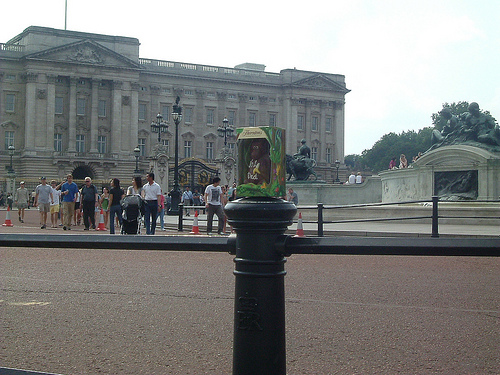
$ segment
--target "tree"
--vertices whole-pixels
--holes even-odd
[[[379,140],[374,145],[371,149],[363,150],[360,163],[375,172],[386,170],[391,159],[394,158],[399,161],[400,154],[404,154],[409,161],[420,152],[425,152],[431,145],[431,139],[432,127],[427,127],[416,132],[411,130],[397,134],[392,132],[385,135]]]

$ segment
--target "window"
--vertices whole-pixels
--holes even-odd
[[[206,116],[206,121],[207,125],[213,125],[214,123],[214,116],[215,112],[214,109],[207,109]]]
[[[332,117],[326,117],[325,122],[325,128],[326,132],[330,132],[332,131],[332,127],[333,121]]]
[[[79,153],[84,153],[85,151],[85,135],[77,134],[76,137],[76,152]]]
[[[106,100],[99,100],[98,103],[98,116],[101,117],[106,117]]]
[[[229,143],[227,144],[228,148],[233,155],[234,153],[235,147],[235,143]]]
[[[63,114],[63,108],[64,102],[63,97],[55,97],[55,114],[59,114],[57,115]]]
[[[249,121],[248,126],[253,127],[257,126],[256,125],[256,113],[254,112],[250,112],[249,115]]]
[[[77,99],[77,115],[80,116],[84,116],[86,112],[86,100],[82,98],[78,98],[80,99]]]
[[[192,141],[184,141],[184,157],[186,158],[190,158],[192,154]]]
[[[318,154],[318,148],[316,147],[312,147],[311,150],[311,159],[317,160]]]
[[[97,145],[98,153],[101,154],[106,154],[106,136],[98,136],[98,140]]]
[[[192,123],[193,113],[193,108],[191,107],[186,107],[184,110],[184,122],[187,123]]]
[[[5,134],[5,150],[8,150],[8,147],[12,145],[14,145],[14,131],[6,131]]]
[[[298,115],[297,118],[297,129],[300,130],[304,130],[304,115]]]
[[[313,116],[312,119],[311,130],[314,131],[318,131],[319,125],[319,118],[317,116]]]
[[[169,105],[162,105],[161,108],[161,113],[163,117],[163,121],[167,122],[169,121],[170,107]]]
[[[138,141],[138,146],[141,151],[140,154],[140,156],[145,156],[146,154],[146,139],[144,138],[139,138]]]
[[[54,150],[57,152],[62,152],[62,134],[58,133],[55,133],[54,136]]]
[[[165,152],[168,156],[169,154],[169,140],[167,139],[162,139],[162,144],[165,148]]]
[[[332,153],[331,152],[331,148],[327,148],[326,151],[326,161],[327,163],[331,163],[332,158],[331,157]]]
[[[206,145],[206,159],[209,160],[213,160],[214,143],[212,142],[207,142]]]
[[[236,112],[234,111],[228,111],[228,115],[227,117],[228,121],[228,125],[234,126],[235,124]]]
[[[236,99],[236,95],[234,94],[228,94],[228,99]]]
[[[193,90],[186,90],[184,91],[185,95],[194,95],[194,94]]]
[[[276,114],[270,114],[269,117],[269,126],[274,127],[276,126]]]
[[[146,104],[139,104],[139,110],[138,119],[141,120],[146,120],[146,111],[147,109]]]
[[[6,94],[5,97],[5,111],[8,112],[14,112],[15,110],[15,95],[13,94]]]

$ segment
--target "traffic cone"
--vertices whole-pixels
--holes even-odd
[[[298,220],[296,233],[294,237],[305,237],[303,228],[302,217],[301,213],[299,213],[299,217]]]
[[[10,214],[10,208],[8,205],[7,209],[6,218],[4,223],[3,226],[13,227],[13,225],[11,221]]]
[[[199,230],[198,221],[198,212],[196,209],[193,223],[192,232],[191,230],[190,234],[200,234]]]
[[[107,230],[106,229],[104,223],[104,215],[102,207],[100,213],[100,218],[98,226],[96,230],[103,231]]]

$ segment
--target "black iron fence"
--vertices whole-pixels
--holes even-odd
[[[462,215],[458,216],[450,216],[439,214],[439,197],[433,196],[431,200],[417,200],[392,203],[376,203],[364,204],[342,205],[326,205],[319,203],[316,205],[301,205],[296,208],[306,210],[317,210],[317,220],[302,220],[302,224],[317,224],[317,237],[324,237],[325,226],[329,224],[338,224],[367,222],[404,221],[428,219],[431,224],[431,237],[435,238],[439,237],[439,219],[477,219],[498,220],[500,226],[500,206],[496,215],[490,216],[483,216],[479,215],[471,216]],[[415,204],[432,205],[432,210],[430,215],[420,215],[373,218],[353,219],[331,220],[324,220],[324,214],[325,210],[353,210],[361,208],[415,205]],[[185,206],[183,210],[179,209],[178,228],[179,231],[183,231],[184,221],[192,221],[192,218],[187,218],[182,215],[185,209],[193,215],[195,211],[204,212],[206,206]],[[500,203],[500,200],[475,200],[473,201],[460,201],[452,202],[457,204],[480,203]],[[200,217],[199,221],[204,221]]]

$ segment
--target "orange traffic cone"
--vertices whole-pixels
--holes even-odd
[[[4,223],[3,226],[13,227],[13,225],[11,221],[10,214],[10,208],[8,205],[7,209],[6,218]]]
[[[104,215],[102,207],[100,213],[100,218],[98,226],[96,230],[103,231],[107,230],[106,229],[104,223]]]
[[[199,230],[198,221],[198,212],[196,209],[193,223],[192,232],[191,230],[190,234],[200,234]]]
[[[305,237],[303,228],[302,217],[301,213],[299,213],[299,217],[298,220],[296,233],[294,237]]]

